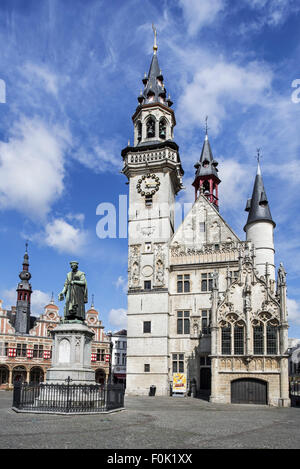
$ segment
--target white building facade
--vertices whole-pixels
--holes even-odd
[[[248,402],[284,406],[290,405],[288,389],[288,353],[286,295],[286,274],[281,263],[276,279],[275,273],[273,232],[275,225],[271,215],[259,164],[255,180],[252,197],[247,202],[248,219],[245,227],[246,239],[241,241],[219,213],[218,175],[217,162],[213,156],[207,133],[205,137],[200,159],[195,166],[195,204],[175,232],[174,227],[175,197],[182,188],[183,171],[178,147],[172,137],[176,122],[171,100],[167,96],[157,57],[156,44],[149,72],[143,80],[144,90],[138,98],[139,104],[132,118],[134,127],[134,144],[122,150],[124,164],[123,171],[129,182],[128,265],[127,395],[147,395],[151,385],[156,385],[156,395],[169,395],[175,374],[181,373],[189,389],[193,384],[198,393],[208,391],[211,402]]]

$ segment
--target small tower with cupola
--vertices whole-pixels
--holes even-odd
[[[31,300],[32,288],[30,283],[31,275],[29,271],[29,258],[27,250],[28,245],[26,242],[26,248],[23,261],[23,270],[19,273],[20,281],[17,287],[17,297],[16,310],[15,323],[14,325],[16,333],[23,334],[28,334],[30,326],[30,312]]]
[[[218,176],[218,168],[217,170],[218,163],[213,156],[208,137],[207,126],[207,118],[206,121],[206,132],[205,139],[203,145],[201,154],[200,159],[194,166],[196,170],[193,185],[195,189],[195,199],[196,201],[201,192],[205,195],[210,202],[214,205],[217,210],[219,210],[219,206],[218,187],[221,181]]]

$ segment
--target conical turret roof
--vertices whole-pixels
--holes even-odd
[[[249,212],[247,221],[244,230],[248,224],[259,221],[268,221],[276,225],[272,218],[270,209],[262,178],[261,170],[259,162],[258,163],[257,171],[256,175],[251,199],[247,199],[247,204],[245,210]]]

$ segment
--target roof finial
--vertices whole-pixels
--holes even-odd
[[[25,253],[28,253],[28,239],[25,244]]]
[[[259,174],[261,174],[260,165],[260,160],[262,157],[261,152],[261,148],[257,148],[257,155],[255,156],[257,160],[258,163],[257,174],[261,175]]]
[[[51,299],[50,304],[54,304],[54,292],[52,291]]]
[[[208,116],[206,116],[205,121],[205,138],[207,141],[208,137],[208,128],[209,130],[208,123]]]
[[[152,27],[154,34],[154,42],[153,49],[155,55],[156,53],[158,48],[157,45],[157,31],[153,23],[152,22]]]
[[[91,308],[94,308],[94,294],[92,294],[92,299]]]

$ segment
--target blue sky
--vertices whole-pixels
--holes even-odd
[[[28,239],[32,278],[34,313],[41,312],[53,292],[56,298],[63,285],[69,261],[75,258],[87,275],[90,296],[95,294],[95,305],[107,330],[123,327],[126,309],[127,239],[99,239],[96,234],[96,226],[100,218],[96,213],[97,205],[106,202],[118,205],[119,194],[127,194],[126,178],[119,173],[122,168],[121,150],[133,136],[131,117],[135,110],[143,76],[149,70],[153,42],[152,21],[158,29],[158,55],[167,90],[171,95],[176,116],[175,140],[178,144],[185,174],[184,183],[186,189],[178,198],[185,202],[193,202],[192,182],[195,163],[199,157],[204,136],[204,118],[209,115],[209,135],[214,157],[219,161],[221,214],[243,240],[246,219],[245,204],[251,193],[256,170],[255,151],[260,146],[263,157],[261,163],[266,190],[275,222],[276,262],[283,261],[288,274],[288,299],[291,337],[300,337],[300,226],[299,221],[300,145],[298,93],[291,83],[300,78],[299,59],[300,45],[299,36],[300,3],[296,0],[167,0],[159,1],[137,0],[0,0],[0,78],[6,83],[6,103],[0,104],[0,217],[1,274],[0,295],[6,307],[15,303],[15,291],[26,239]]]

